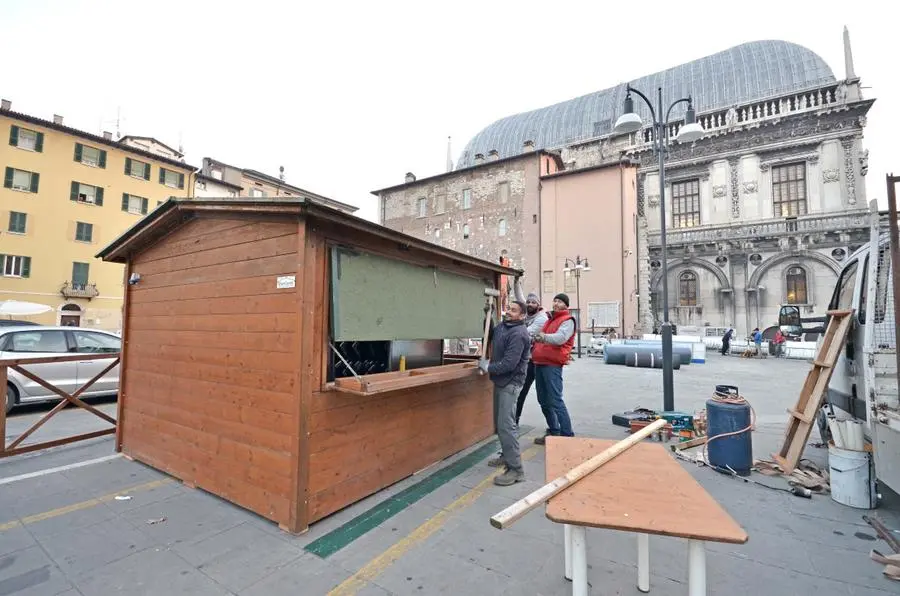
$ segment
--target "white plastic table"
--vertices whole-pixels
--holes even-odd
[[[572,581],[572,596],[588,595],[586,527],[603,528],[637,533],[638,559],[638,590],[650,592],[649,538],[651,534],[688,539],[689,596],[706,596],[706,564],[704,543],[708,541],[742,544],[748,540],[747,534],[733,519],[660,444],[642,443],[633,447],[549,501],[546,508],[546,515],[550,520],[564,525],[565,577]],[[547,437],[545,470],[548,483],[617,442],[610,440],[558,437]]]

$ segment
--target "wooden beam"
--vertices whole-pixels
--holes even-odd
[[[115,452],[121,452],[124,444],[124,427],[126,403],[127,396],[126,391],[128,360],[127,361],[129,334],[129,315],[132,292],[129,280],[133,265],[132,259],[129,257],[125,263],[123,279],[124,295],[122,311],[122,330],[119,380],[117,402],[115,446]]]
[[[99,437],[115,433],[116,428],[103,429],[105,430],[96,431],[49,441],[29,445],[12,449],[6,449],[0,452],[0,458],[8,457],[64,445],[75,442]]]

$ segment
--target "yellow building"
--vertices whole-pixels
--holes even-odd
[[[112,330],[121,329],[124,278],[122,266],[97,260],[93,255],[169,197],[192,197],[196,168],[180,161],[114,140],[109,133],[99,136],[67,127],[57,115],[52,122],[13,111],[8,101],[0,105],[0,166],[5,180],[0,190],[0,300],[17,300],[46,304],[53,310],[26,319],[43,324],[69,324]]]

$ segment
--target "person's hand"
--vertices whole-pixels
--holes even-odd
[[[488,373],[489,360],[485,358],[481,358],[480,360],[479,358],[478,366],[480,370],[484,373]]]
[[[539,332],[534,335],[534,341],[539,342],[544,342],[544,334],[541,332]]]

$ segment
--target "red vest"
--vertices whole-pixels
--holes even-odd
[[[568,364],[571,351],[575,341],[575,332],[564,344],[558,346],[540,342],[535,342],[532,353],[532,360],[535,365],[546,365],[563,366]],[[574,320],[567,310],[562,311],[554,311],[549,313],[550,317],[543,327],[542,333],[551,334],[557,332],[563,323],[568,320]]]

